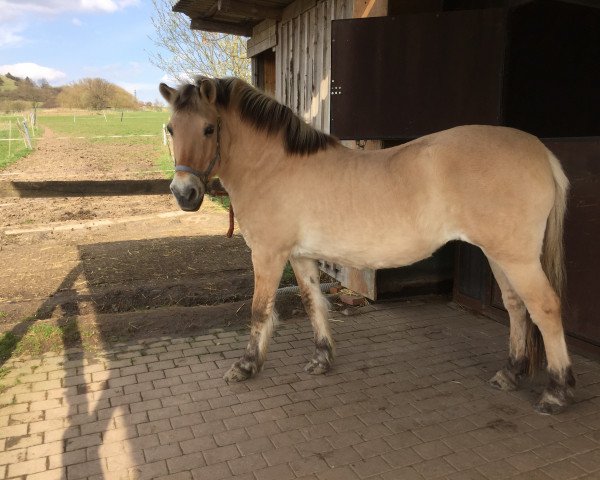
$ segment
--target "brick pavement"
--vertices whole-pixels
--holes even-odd
[[[542,389],[541,379],[516,392],[498,392],[485,383],[506,358],[507,328],[444,303],[409,303],[382,304],[353,318],[334,314],[332,323],[338,345],[334,370],[325,376],[309,376],[302,371],[312,352],[311,331],[306,317],[284,321],[276,333],[265,369],[255,380],[229,386],[220,377],[242,352],[247,339],[246,332],[218,331],[191,338],[161,338],[120,345],[91,357],[76,350],[6,363],[9,373],[1,380],[8,387],[0,396],[0,479],[83,479],[258,480],[453,479],[600,479],[600,364],[575,355],[574,360],[579,382],[576,404],[561,416],[549,417],[535,415],[530,404]]]

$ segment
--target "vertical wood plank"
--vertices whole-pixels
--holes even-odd
[[[310,22],[311,12],[315,9],[310,9],[304,13],[304,47],[303,45],[304,53],[304,59],[303,63],[304,75],[303,83],[304,97],[304,102],[302,109],[305,120],[311,123],[310,108],[312,97],[312,62],[310,52],[311,39],[310,30],[311,23]]]
[[[290,108],[294,109],[294,87],[295,87],[293,75],[294,57],[294,24],[292,19],[288,24],[288,55],[286,67],[286,71],[288,86],[288,91],[287,104]]]
[[[287,24],[280,24],[280,35],[278,43],[279,53],[279,60],[280,72],[277,81],[279,82],[280,94],[279,101],[287,105],[286,71],[286,67],[285,69],[287,54]]]
[[[293,72],[294,80],[294,90],[293,107],[295,112],[300,115],[302,114],[300,106],[300,88],[301,90],[300,68],[302,61],[302,55],[300,31],[301,20],[299,16],[294,19],[294,48],[293,52],[294,64]]]
[[[316,96],[318,82],[316,75],[317,40],[317,13],[319,8],[319,4],[310,10],[310,14],[308,18],[308,25],[310,34],[308,38],[308,52],[307,59],[308,77],[307,88],[308,94],[307,103],[308,117],[312,126],[318,128],[315,124],[315,102],[319,100]]]
[[[313,57],[314,78],[313,79],[313,105],[311,105],[311,115],[313,118],[313,125],[320,130],[323,130],[322,113],[322,92],[321,92],[323,77],[323,35],[325,8],[325,2],[319,2],[315,9],[315,15],[313,25],[314,30]]]
[[[282,47],[281,43],[282,35],[282,30],[283,26],[280,24],[276,25],[277,31],[277,37],[278,41],[275,47],[275,70],[276,68],[275,77],[275,98],[280,102],[282,102],[282,77],[281,73],[282,71],[281,67],[282,57]]]
[[[330,94],[331,72],[331,22],[334,17],[335,9],[335,0],[328,0],[326,11],[325,27],[324,48],[324,77],[328,77],[327,94],[326,99],[322,102],[323,108],[323,129],[326,133],[330,133]]]
[[[305,91],[306,79],[304,76],[306,72],[304,66],[306,62],[306,57],[304,51],[304,35],[306,32],[306,25],[304,22],[304,14],[301,14],[298,18],[298,91],[298,110],[297,112],[300,117],[304,117],[304,107],[306,100],[306,95]]]

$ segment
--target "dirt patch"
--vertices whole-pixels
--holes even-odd
[[[253,280],[250,251],[239,234],[227,239],[228,212],[208,199],[198,213],[182,214],[170,195],[148,196],[33,199],[12,198],[2,199],[0,205],[0,329],[20,336],[34,324],[40,321],[59,326],[74,320],[81,330],[95,332],[98,343],[157,335],[178,334],[247,323]],[[37,150],[0,173],[5,178],[58,180],[76,177],[84,179],[161,178],[152,160],[157,154],[153,146],[125,142],[117,145],[59,138],[47,130]],[[65,344],[73,343],[65,337]]]

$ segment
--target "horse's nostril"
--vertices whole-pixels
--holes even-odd
[[[190,188],[189,194],[187,200],[190,201],[194,200],[197,196],[198,193],[196,189],[194,188]]]

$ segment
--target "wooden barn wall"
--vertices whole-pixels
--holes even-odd
[[[335,19],[353,18],[353,0],[329,0],[318,2],[310,2],[299,0],[286,9],[281,22],[277,26],[276,65],[276,96],[278,100],[289,106],[309,123],[321,130],[329,133],[330,100],[329,96],[331,63],[331,21]]]

